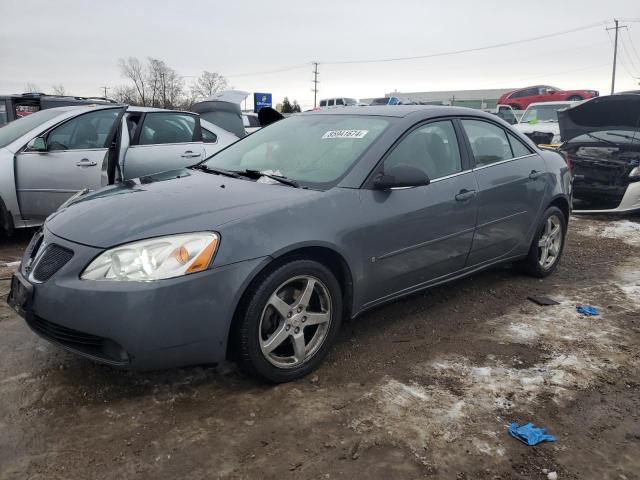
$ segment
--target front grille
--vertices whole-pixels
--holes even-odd
[[[125,365],[129,363],[129,355],[119,344],[107,338],[90,334],[62,326],[35,315],[27,317],[28,325],[38,334],[47,339],[71,350],[77,353],[95,360],[114,365]]]
[[[33,274],[33,278],[38,281],[43,282],[49,279],[73,257],[73,251],[70,250],[55,244],[52,244],[45,247],[45,250],[36,265]]]
[[[101,337],[85,333],[50,322],[40,317],[36,316],[30,322],[32,328],[40,333],[44,336],[60,342],[66,345],[81,347],[101,347],[105,339]]]

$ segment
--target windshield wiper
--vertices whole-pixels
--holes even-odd
[[[198,164],[189,168],[201,170],[205,172],[210,173],[227,176],[234,178],[240,178],[241,175],[233,171],[222,169],[210,167],[205,164]]]
[[[612,145],[617,146],[615,142],[610,141],[596,136],[590,133],[584,133],[589,137],[605,143]]]
[[[299,183],[293,180],[281,175],[277,175],[257,170],[247,169],[242,172],[238,172],[241,174],[246,174],[259,177],[264,176],[275,180],[287,185],[291,186],[295,188],[300,188]]]
[[[634,141],[639,141],[640,143],[640,139],[639,137],[631,136],[623,134],[613,133],[606,133],[610,136],[615,136],[625,138]]]

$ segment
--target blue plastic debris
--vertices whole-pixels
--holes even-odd
[[[577,312],[584,315],[589,316],[595,316],[599,315],[599,310],[595,307],[587,305],[581,305],[576,307]]]
[[[519,426],[517,422],[513,422],[509,427],[509,434],[513,437],[530,446],[533,446],[546,441],[551,442],[555,442],[557,438],[552,435],[546,433],[546,429],[536,427],[531,423]]]

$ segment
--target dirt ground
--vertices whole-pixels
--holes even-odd
[[[307,379],[279,386],[265,386],[238,373],[232,364],[149,373],[122,372],[77,358],[36,337],[3,302],[0,306],[0,479],[212,479],[216,478],[393,479],[437,478],[450,479],[546,479],[546,471],[556,471],[559,479],[640,479],[640,219],[573,218],[564,257],[557,273],[545,280],[528,278],[505,266],[412,296],[366,314],[344,326],[339,341],[322,367]],[[511,421],[536,423],[558,437],[557,442],[528,447],[511,438],[506,430]],[[7,294],[12,261],[16,261],[30,234],[20,234],[10,240],[0,239],[0,296]],[[562,304],[543,308],[527,301],[527,295],[549,295]],[[602,313],[589,319],[576,313],[576,304],[596,305]]]

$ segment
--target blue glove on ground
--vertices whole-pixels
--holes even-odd
[[[576,307],[577,312],[584,315],[589,316],[595,316],[599,315],[599,312],[597,308],[592,306],[585,305],[581,305]]]
[[[533,446],[546,441],[555,442],[556,438],[552,435],[546,434],[546,429],[536,427],[531,423],[521,426],[514,422],[509,427],[509,432],[511,436],[530,446]]]

